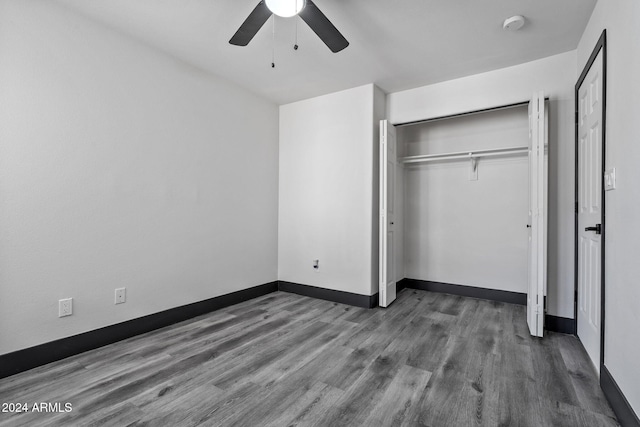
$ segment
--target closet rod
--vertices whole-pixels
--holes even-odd
[[[396,127],[400,127],[426,123],[443,120],[479,114],[484,113],[497,111],[520,107],[529,104],[529,100],[520,102],[481,109],[447,115],[442,116],[438,116],[430,118],[395,124]],[[549,98],[545,98],[545,102],[549,100]]]
[[[520,107],[529,104],[530,100],[519,102],[510,104],[502,105],[464,112],[441,116],[407,122],[399,123],[394,123],[394,126],[399,127],[408,126],[427,123],[435,121],[445,120],[449,119],[479,114],[484,113],[497,111]],[[545,96],[545,102],[549,102],[550,98]]]
[[[403,164],[434,161],[458,159],[465,159],[482,157],[499,156],[513,154],[528,153],[528,147],[522,147],[514,147],[468,151],[426,155],[410,156],[402,158],[401,160]]]

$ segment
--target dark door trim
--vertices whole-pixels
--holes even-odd
[[[576,157],[575,162],[575,222],[574,231],[575,235],[574,286],[574,315],[576,322],[576,337],[577,335],[578,313],[578,268],[579,264],[578,255],[578,210],[579,202],[578,173],[579,151],[578,120],[579,98],[578,91],[601,50],[603,55],[602,86],[603,95],[602,118],[602,160],[601,183],[601,201],[602,205],[601,216],[601,296],[600,367],[600,373],[602,373],[604,365],[605,321],[605,240],[606,236],[604,175],[606,160],[606,116],[607,84],[607,60],[606,37],[606,28],[602,33],[585,66],[575,86],[575,153]]]

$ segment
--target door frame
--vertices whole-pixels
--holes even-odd
[[[575,236],[574,249],[574,303],[575,335],[578,335],[578,270],[579,266],[578,247],[578,233],[579,189],[579,131],[578,127],[579,115],[579,96],[578,92],[599,53],[602,52],[602,153],[601,190],[601,284],[600,360],[599,372],[603,373],[604,361],[605,323],[605,265],[606,211],[604,176],[606,168],[606,110],[607,88],[607,61],[606,28],[600,37],[575,85],[575,207],[574,232]]]

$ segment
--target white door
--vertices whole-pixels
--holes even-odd
[[[601,237],[600,232],[602,209],[602,122],[602,50],[592,65],[578,92],[578,297],[577,330],[578,336],[598,371],[600,366],[601,311]]]
[[[546,292],[547,262],[546,258],[547,222],[548,151],[547,142],[547,118],[545,100],[542,91],[534,94],[529,106],[529,122],[530,126],[529,139],[529,247],[527,308],[527,321],[531,335],[542,337],[544,329],[544,299]]]
[[[379,224],[380,230],[379,249],[380,253],[379,260],[379,306],[388,307],[396,298],[395,245],[396,235],[395,202],[395,184],[397,164],[396,143],[396,134],[394,126],[389,124],[387,120],[381,120],[380,125],[380,207]]]

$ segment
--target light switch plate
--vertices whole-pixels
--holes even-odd
[[[605,191],[615,190],[616,186],[616,172],[615,168],[607,170],[606,169],[604,176]]]

